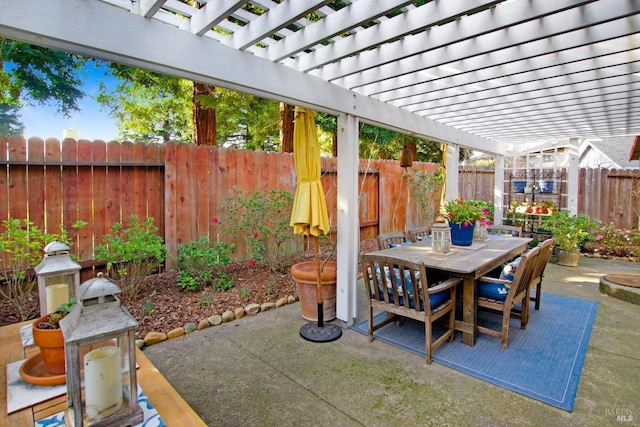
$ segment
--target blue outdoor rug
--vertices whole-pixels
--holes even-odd
[[[598,303],[573,298],[543,293],[541,308],[537,311],[532,308],[527,329],[521,331],[518,320],[512,319],[510,323],[508,349],[502,349],[500,339],[483,334],[477,334],[476,345],[472,347],[462,343],[462,334],[457,332],[453,343],[447,342],[433,352],[434,361],[491,383],[568,411],[572,411],[586,352],[597,310]],[[394,321],[374,333],[375,338],[419,355],[425,358],[425,346],[424,323],[406,319],[399,328]],[[498,328],[502,317],[481,311],[478,315],[478,324]],[[352,326],[356,331],[367,334],[367,320]],[[439,335],[437,325],[434,329],[434,337]],[[379,313],[376,319],[381,320],[385,313]]]

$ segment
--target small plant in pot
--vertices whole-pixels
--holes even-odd
[[[34,342],[40,349],[43,362],[48,372],[52,374],[59,375],[65,374],[64,338],[59,323],[64,317],[72,311],[76,303],[75,297],[72,297],[71,301],[62,305],[54,312],[41,317],[35,320],[32,327]]]
[[[594,226],[594,222],[588,217],[581,215],[571,215],[566,211],[560,211],[548,218],[544,223],[544,228],[552,233],[559,249],[558,254],[558,264],[568,266],[577,266],[579,259],[581,246],[588,240],[590,235],[589,230]]]

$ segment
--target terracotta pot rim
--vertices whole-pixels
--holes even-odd
[[[317,266],[316,261],[309,261],[297,263],[291,266],[291,273],[294,275],[304,275],[311,274],[315,275],[317,271]],[[321,273],[322,277],[329,275],[335,275],[337,271],[337,262],[333,261],[327,261]]]

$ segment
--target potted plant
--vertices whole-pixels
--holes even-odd
[[[451,230],[451,241],[453,245],[468,246],[472,245],[475,223],[481,220],[488,220],[487,215],[484,214],[482,209],[476,201],[458,198],[448,201],[442,208],[443,214],[449,222]]]
[[[52,374],[59,375],[65,374],[64,338],[58,322],[71,312],[76,302],[75,297],[73,297],[70,302],[63,304],[54,312],[41,317],[35,320],[32,326],[34,342],[40,349],[41,356],[44,364],[48,372]]]
[[[580,247],[589,238],[589,229],[593,226],[593,221],[588,217],[580,215],[571,215],[566,211],[560,211],[549,217],[544,223],[544,227],[553,234],[556,244],[559,249],[557,253],[558,259],[558,264],[568,266],[577,266],[580,258]]]

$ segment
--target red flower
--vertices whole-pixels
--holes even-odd
[[[463,224],[464,227],[469,227],[470,223],[467,221],[466,220]]]
[[[253,259],[251,259],[249,263],[252,267],[253,266],[256,264],[256,261]]]
[[[254,238],[258,238],[258,233],[256,232],[254,232],[253,236]]]
[[[220,221],[219,220],[217,217],[213,217],[212,220],[213,223],[216,224]]]

